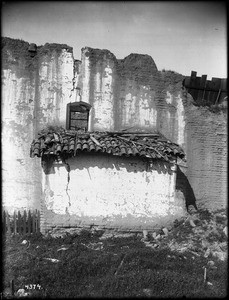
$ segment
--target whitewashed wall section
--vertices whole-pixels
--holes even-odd
[[[160,175],[156,170],[146,171],[146,163],[138,159],[91,155],[80,155],[79,157],[68,159],[68,163],[70,166],[70,172],[62,165],[54,166],[53,171],[48,175],[43,174],[43,189],[45,197],[45,204],[47,209],[57,215],[65,215],[66,217],[63,225],[68,225],[68,221],[74,217],[81,223],[105,225],[109,227],[126,227],[131,226],[140,228],[144,226],[148,228],[153,226],[157,223],[174,220],[174,217],[181,216],[184,212],[184,204],[183,200],[175,198],[175,172],[171,175],[161,173]]]
[[[181,94],[180,92],[175,95],[171,94],[168,90],[166,95],[165,100],[168,105],[173,107],[173,111],[171,112],[169,108],[169,106],[164,113],[163,124],[161,131],[167,138],[178,144],[185,150],[186,150],[186,127],[185,110]]]
[[[40,174],[40,160],[37,159],[31,160],[29,156],[31,140],[34,138],[35,122],[35,116],[34,112],[35,106],[35,76],[28,76],[20,77],[14,68],[3,70],[3,76],[2,93],[4,101],[2,101],[2,136],[1,140],[2,144],[2,206],[11,213],[16,209],[40,208],[41,189]]]
[[[38,109],[40,113],[38,123],[39,121],[39,130],[47,124],[52,125],[60,125],[65,126],[66,122],[66,108],[67,104],[71,101],[71,95],[73,87],[74,69],[73,67],[74,63],[73,54],[64,49],[62,49],[60,56],[56,52],[52,52],[51,56],[43,56],[40,64],[39,73],[39,79],[40,83],[39,88],[39,98]]]
[[[90,82],[90,59],[88,49],[86,46],[85,48],[83,48],[81,53],[82,61],[82,101],[89,103]]]

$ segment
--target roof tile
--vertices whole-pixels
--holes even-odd
[[[182,159],[185,155],[183,150],[176,144],[164,138],[162,135],[153,133],[140,133],[136,132],[132,133],[124,132],[118,132],[114,133],[108,132],[84,132],[61,130],[61,132],[50,132],[44,130],[38,134],[38,138],[34,140],[31,145],[30,152],[31,157],[37,156],[39,157],[50,154],[60,155],[63,153],[70,156],[74,156],[83,151],[86,152],[100,152],[122,156],[139,156],[151,159],[175,160],[177,156]]]

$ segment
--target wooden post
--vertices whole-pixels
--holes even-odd
[[[37,234],[37,226],[38,228],[37,224],[37,220],[38,222],[37,217],[37,208],[34,213],[35,223],[34,233],[35,231]]]
[[[25,236],[26,232],[26,210],[24,210],[23,221],[23,233]]]
[[[29,209],[28,216],[28,233],[31,234],[31,213]]]
[[[216,104],[218,100],[219,93],[221,84],[221,79],[219,78],[212,78],[212,81],[211,86],[214,91],[215,92],[212,92],[211,104]]]
[[[5,234],[7,230],[6,229],[6,214],[4,209],[3,214],[3,234]]]
[[[205,92],[206,85],[207,79],[207,75],[202,75],[200,83],[200,88],[204,90],[200,90],[198,94],[198,96],[202,104],[205,104],[205,98],[204,100]]]
[[[10,286],[11,296],[14,296],[14,280],[11,280],[10,282]]]
[[[15,235],[17,232],[17,220],[16,211],[14,211],[13,224],[13,231]]]
[[[38,209],[38,232],[40,232],[40,211]]]
[[[220,89],[217,96],[215,103],[215,105],[218,104],[219,99],[221,94],[221,89]]]
[[[218,103],[221,103],[223,100],[225,96],[226,98],[227,94],[227,79],[221,79],[220,89],[221,91],[218,101]]]
[[[9,214],[6,210],[6,220],[7,228],[7,232],[10,236],[11,232],[10,222],[9,215]]]
[[[201,77],[195,77],[194,86],[193,92],[191,93],[193,93],[193,97],[199,105],[200,104],[201,104],[202,97],[199,97],[200,86],[201,82]]]
[[[35,211],[33,211],[32,216],[32,233],[35,233],[36,231],[36,227],[35,229],[36,225],[36,215]]]
[[[22,228],[22,224],[21,220],[22,222],[21,218],[21,214],[19,210],[18,213],[18,233],[21,234],[22,232],[21,228],[22,230],[21,226]]]
[[[192,96],[194,100],[198,103],[196,96],[196,90],[191,88],[195,88],[196,80],[196,78],[197,72],[193,71],[191,71],[190,84],[189,92]]]

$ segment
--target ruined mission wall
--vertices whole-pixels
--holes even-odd
[[[79,101],[80,99],[92,105],[89,129],[106,131],[121,130],[126,128],[156,130],[160,131],[164,136],[183,147],[187,155],[187,163],[186,174],[197,200],[197,205],[204,205],[208,208],[216,208],[227,205],[226,181],[226,127],[227,117],[226,113],[215,114],[207,108],[194,107],[191,100],[182,91],[183,75],[170,71],[158,71],[154,61],[149,55],[131,54],[122,60],[118,60],[112,53],[107,50],[94,49],[87,47],[83,48],[81,60],[74,60],[72,48],[66,45],[52,44],[37,47],[34,51],[29,51],[31,45],[26,42],[3,37],[2,42],[2,123],[3,205],[9,209],[36,208],[40,209],[43,202],[42,195],[42,171],[39,159],[29,157],[30,142],[35,138],[38,131],[48,125],[60,125],[65,127],[66,117],[66,105],[70,102]]]
[[[206,107],[201,107],[191,106],[186,112],[186,117],[187,123],[186,127],[187,135],[187,163],[188,167],[187,172],[187,176],[194,191],[198,207],[207,208],[213,210],[225,208],[227,204],[227,141],[228,137],[227,132],[227,114],[226,110],[221,110],[213,112]]]
[[[128,128],[138,128],[152,130],[158,130],[168,138],[176,142],[185,147],[184,141],[185,137],[184,108],[181,96],[181,87],[184,76],[174,72],[159,72],[154,61],[149,55],[131,54],[122,60],[118,60],[110,51],[86,47],[82,49],[82,63],[75,73],[75,85],[81,89],[82,93],[82,100],[91,104],[92,108],[91,128],[95,130],[120,130]]]
[[[3,206],[10,211],[14,209],[41,209],[42,198],[41,163],[39,159],[31,159],[29,155],[31,142],[35,137],[38,131],[48,124],[52,124],[65,125],[66,113],[66,105],[69,101],[69,97],[72,89],[73,67],[74,62],[71,48],[65,45],[48,44],[32,49],[36,51],[29,51],[30,44],[24,41],[7,38],[3,38],[2,43],[2,158],[3,198]]]

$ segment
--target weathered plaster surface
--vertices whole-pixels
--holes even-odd
[[[176,111],[178,124],[177,125],[177,137],[176,141],[180,146],[184,147],[185,141],[185,125],[184,106],[182,100],[181,95],[179,94],[176,100],[177,105],[177,109]]]
[[[54,166],[49,175],[43,174],[43,189],[45,200],[45,204],[48,211],[53,213],[53,223],[58,222],[56,215],[66,216],[60,221],[65,225],[73,224],[102,225],[107,227],[128,228],[132,226],[136,228],[150,228],[161,222],[170,221],[184,213],[184,208],[185,204],[175,198],[175,173],[168,174],[160,173],[153,169],[147,171],[146,163],[138,159],[114,157],[101,155],[82,155],[67,160],[70,167],[70,172],[67,171],[64,165],[58,165]],[[52,218],[48,226],[52,225]],[[68,174],[70,179],[68,182]]]
[[[82,49],[82,61],[74,61],[72,51],[66,47],[62,47],[57,51],[51,44],[45,47],[39,47],[37,54],[32,58],[28,51],[29,44],[22,41],[16,41],[5,43],[3,54],[2,87],[2,153],[3,205],[9,209],[38,208],[44,203],[40,201],[42,192],[40,159],[29,157],[30,142],[36,137],[38,131],[49,125],[61,125],[65,127],[67,103],[81,100],[91,104],[92,108],[90,112],[89,130],[102,130],[109,131],[135,127],[153,130],[159,130],[164,136],[183,147],[187,154],[188,168],[186,172],[189,181],[195,193],[198,203],[207,208],[218,208],[226,205],[227,193],[227,143],[227,119],[225,114],[210,113],[207,108],[194,107],[192,99],[183,96],[181,92],[182,75],[171,72],[159,72],[153,59],[147,55],[131,54],[122,60],[118,60],[110,51],[86,47]],[[63,207],[54,203],[61,212],[66,208],[66,204],[69,199],[61,194],[56,198],[63,198]],[[142,212],[141,200],[136,200],[136,207]],[[66,170],[59,169],[60,174],[58,178],[64,177]],[[20,53],[16,55],[14,49],[17,45]],[[128,207],[127,211],[133,215],[133,211]],[[102,206],[104,212],[109,208]],[[69,206],[69,216],[72,210]],[[57,185],[57,192],[61,185]],[[86,204],[82,202],[84,209]]]
[[[114,130],[114,126],[113,105],[113,101],[112,83],[113,79],[112,68],[111,68],[108,63],[104,68],[103,76],[101,76],[98,72],[96,75],[96,83],[95,94],[98,96],[95,96],[94,101],[93,109],[94,115],[94,122],[93,126],[94,130],[103,131],[107,130],[112,131]]]
[[[37,56],[33,58],[30,57],[27,50],[28,44],[22,41],[21,47],[24,51],[22,55],[15,58],[11,52],[13,50],[7,50],[4,55],[8,55],[9,59],[4,59],[2,74],[3,78],[2,91],[3,98],[2,105],[2,161],[3,205],[11,214],[15,208],[16,210],[29,209],[41,209],[42,203],[41,161],[37,158],[34,159],[30,158],[30,146],[31,142],[37,135],[38,131],[48,125],[61,125],[65,126],[66,120],[66,108],[72,87],[73,71],[73,54],[63,49],[58,52],[54,50],[40,54],[43,48],[39,50]]]
[[[170,139],[184,147],[184,132],[185,128],[184,111],[184,107],[181,95],[179,92],[180,86],[171,88],[171,85],[165,85],[165,81],[161,76],[152,58],[146,55],[131,54],[123,60],[117,60],[115,56],[107,50],[94,49],[87,47],[82,49],[82,74],[78,79],[78,86],[82,88],[82,101],[89,102],[92,106],[91,112],[92,116],[90,126],[91,130],[104,130],[108,131],[119,130],[126,128],[138,128],[161,131],[166,137]]]
[[[113,92],[114,70],[114,60],[109,51],[101,51],[101,53],[89,47],[82,48],[83,72],[81,79],[82,83],[78,82],[79,86],[82,86],[82,100],[92,105],[91,113],[92,117],[91,119],[90,126],[91,130],[106,131],[114,131],[114,97]]]
[[[38,72],[39,82],[38,91],[39,95],[37,101],[37,110],[39,113],[37,121],[39,125],[39,129],[43,129],[44,124],[55,125],[60,125],[65,126],[66,122],[66,107],[70,100],[71,91],[73,87],[73,83],[72,81],[74,76],[73,69],[74,61],[72,53],[67,52],[64,48],[60,53],[53,51],[49,55],[41,56]]]
[[[86,47],[82,49],[82,86],[82,101],[89,103],[89,96],[90,88],[89,90],[90,82],[90,64],[89,53],[87,49],[87,47]]]
[[[3,76],[4,80],[2,86],[2,93],[4,100],[2,103],[2,141],[2,202],[3,206],[10,211],[17,209],[40,208],[41,190],[41,184],[40,180],[41,172],[40,161],[39,159],[31,160],[29,156],[31,139],[33,139],[35,123],[34,117],[35,77],[18,77],[13,67],[12,69],[3,70]]]
[[[227,148],[228,137],[227,130],[227,113],[212,113],[205,107],[197,107],[191,106],[187,112],[187,166],[187,176],[194,191],[199,207],[202,207],[215,210],[216,209],[225,208],[227,205],[227,190],[228,186],[227,177],[227,157],[228,159]]]

